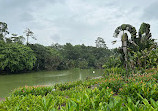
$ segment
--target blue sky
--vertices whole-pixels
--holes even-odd
[[[112,48],[116,47],[120,45],[119,43],[114,45],[113,46],[111,42],[116,39],[113,37],[113,33],[116,28],[122,24],[130,24],[138,30],[142,22],[150,23],[151,27],[151,31],[154,39],[158,39],[158,1],[156,0],[98,0],[0,0],[0,21],[8,23],[8,30],[10,34],[15,33],[20,35],[24,35],[24,30],[29,27],[35,34],[37,41],[33,40],[29,41],[32,43],[39,43],[45,45],[50,45],[54,43],[64,44],[69,42],[73,44],[73,45],[78,44],[82,44],[95,46],[95,41],[98,37],[102,37],[105,41],[108,47]]]

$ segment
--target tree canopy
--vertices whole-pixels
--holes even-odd
[[[11,72],[16,72],[25,71],[33,69],[34,63],[35,65],[36,58],[33,51],[28,47],[20,44],[14,43],[10,43],[12,44],[4,44],[4,45],[0,47],[0,69],[4,71]]]

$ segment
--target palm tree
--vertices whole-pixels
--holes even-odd
[[[119,36],[122,43],[121,49],[123,50],[124,58],[124,62],[126,69],[127,72],[128,68],[127,63],[128,61],[128,52],[127,48],[128,50],[128,45],[131,44],[137,45],[135,44],[136,34],[137,33],[135,27],[131,26],[133,25],[127,24],[122,24],[121,26],[117,27],[114,33],[114,37],[118,38]],[[128,34],[128,32],[131,36],[130,40]],[[115,43],[118,41],[113,41],[113,43]]]
[[[127,70],[127,61],[132,61],[133,64],[135,64],[135,66],[142,67],[142,66],[146,67],[148,56],[153,49],[156,49],[157,45],[154,39],[151,38],[150,28],[150,24],[144,23],[142,23],[139,30],[138,36],[135,34],[137,33],[135,27],[132,26],[128,24],[122,24],[121,26],[117,27],[114,33],[114,37],[118,38],[119,36],[122,43],[122,47],[121,48],[123,53],[122,54],[124,58],[124,62]],[[118,41],[113,41],[113,43],[116,43]],[[130,57],[126,57],[129,55],[130,55]],[[133,58],[135,60],[130,60]],[[131,36],[130,40],[129,38]],[[130,36],[128,35],[130,34]]]

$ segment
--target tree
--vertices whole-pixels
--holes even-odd
[[[129,32],[131,35],[132,42],[133,41],[135,41],[136,37],[136,32],[137,34],[135,27],[131,26],[133,25],[127,24],[122,24],[121,26],[117,27],[114,33],[114,37],[119,37],[117,36],[121,33],[119,32],[124,32],[125,35],[125,33]],[[122,33],[121,36],[123,35]],[[126,31],[127,31],[128,32],[126,32]]]
[[[9,34],[7,24],[3,22],[0,22],[0,41],[4,41],[4,39],[5,35]]]
[[[33,52],[29,47],[19,44],[15,43],[10,43],[12,44],[6,44],[2,47],[0,47],[0,70],[8,72],[17,72],[31,70],[33,67],[35,63],[36,59],[36,58]]]
[[[137,50],[138,48],[138,50],[133,52],[135,59],[134,57],[135,61],[135,65],[139,68],[143,67],[145,68],[149,68],[149,65],[147,64],[151,64],[149,60],[151,60],[149,59],[154,57],[152,56],[150,56],[151,52],[156,49],[157,45],[154,39],[150,38],[152,37],[152,35],[150,31],[150,24],[146,23],[142,23],[140,27],[138,35],[138,39],[137,39],[136,43],[138,46]]]
[[[12,37],[11,38],[12,42],[22,44],[24,43],[25,39],[23,36],[19,36],[16,34],[12,34]]]
[[[151,38],[152,36],[150,32],[150,24],[144,23],[142,23],[139,30],[139,34],[137,43],[139,47],[139,51],[146,49],[146,48],[152,50],[152,48],[156,48],[156,44],[157,45],[154,41],[155,40]]]
[[[50,70],[55,69],[55,71],[62,60],[62,58],[59,52],[59,51],[56,50],[50,47],[48,47],[38,44],[29,44],[28,46],[33,50],[37,59],[37,60],[34,67],[35,70]]]
[[[34,33],[28,28],[23,32],[26,34],[27,40],[26,44],[28,45],[29,41],[29,37],[30,37],[35,40],[38,40],[34,37]]]
[[[45,55],[46,53],[45,59],[45,63],[44,61],[45,65],[45,69],[48,70],[52,70],[52,69],[56,70],[60,63],[62,58],[59,52],[54,49],[50,47],[46,47],[46,51]]]
[[[37,59],[35,64],[34,67],[35,70],[45,70],[45,61],[46,51],[46,47],[42,45],[38,44],[28,44],[28,45],[34,52]]]
[[[98,37],[96,41],[95,41],[97,49],[98,48],[107,48],[107,47],[103,38],[99,37]]]
[[[127,66],[127,57],[128,59],[128,63],[130,63],[130,67],[138,67],[136,68],[141,69],[142,67],[146,68],[149,60],[150,60],[149,56],[154,49],[156,49],[157,45],[154,39],[151,38],[152,36],[150,32],[150,24],[144,23],[142,23],[139,30],[137,38],[136,35],[136,31],[134,27],[130,25],[126,24],[124,24],[120,26],[117,28],[116,29],[114,33],[114,37],[118,37],[121,31],[123,32],[121,36],[122,46],[122,50],[124,51],[120,51],[124,57],[124,59]],[[128,31],[131,35],[131,39],[127,38],[129,37],[127,33],[127,32],[124,31]]]
[[[79,59],[81,55],[80,51],[80,47],[76,45],[77,46],[74,46],[70,43],[66,43],[66,45],[64,45],[62,53],[64,55],[67,60],[71,60],[69,59],[75,60]]]
[[[121,26],[117,27],[114,33],[114,37],[118,37],[120,34],[120,38],[122,42],[122,46],[120,47],[122,47],[125,64],[126,70],[127,72],[127,66],[128,68],[127,64],[128,60],[128,50],[126,50],[130,47],[126,47],[130,45],[129,44],[135,45],[136,37],[136,32],[137,34],[135,27],[131,26],[133,25],[127,24],[122,24]],[[129,32],[131,36],[131,39],[128,38],[128,33],[126,32]]]
[[[88,62],[85,60],[80,60],[82,61],[78,61],[78,68],[83,69],[89,68],[88,67]]]

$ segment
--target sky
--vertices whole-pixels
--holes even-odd
[[[36,40],[30,39],[29,43],[38,43],[47,46],[56,43],[63,44],[67,43],[71,43],[74,45],[80,44],[84,44],[87,46],[95,46],[95,41],[98,37],[102,37],[109,48],[114,48],[120,46],[119,42],[113,46],[111,42],[115,40],[113,34],[116,28],[122,24],[130,24],[135,27],[138,31],[140,26],[143,22],[151,24],[151,31],[153,39],[158,39],[158,0],[0,0],[0,21],[8,24],[8,30],[11,34],[15,33],[16,34],[25,36],[24,31],[27,27],[34,32],[34,36],[38,39]]]

